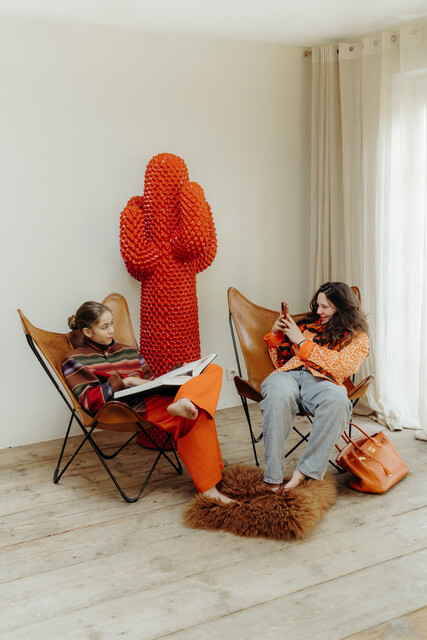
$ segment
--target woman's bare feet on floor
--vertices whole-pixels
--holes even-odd
[[[192,420],[196,419],[198,415],[198,410],[196,406],[192,403],[190,399],[186,398],[181,398],[167,407],[167,412],[171,415],[177,416]]]
[[[303,473],[298,470],[295,470],[290,480],[286,483],[285,488],[285,489],[294,488],[298,486],[306,477]]]
[[[215,486],[210,489],[202,493],[201,495],[210,498],[212,498],[219,501],[224,505],[237,504],[237,501],[226,496],[220,493],[216,487],[217,486]]]

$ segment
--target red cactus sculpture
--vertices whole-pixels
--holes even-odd
[[[141,283],[140,350],[157,376],[164,373],[177,363],[195,360],[200,357],[200,345],[196,283],[196,274],[207,268],[214,260],[217,249],[216,233],[210,207],[204,196],[203,190],[197,183],[189,181],[188,171],[184,161],[176,155],[162,153],[151,159],[145,172],[144,195],[131,198],[120,216],[120,250],[129,273]]]

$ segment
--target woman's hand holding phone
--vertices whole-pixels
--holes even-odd
[[[274,324],[271,332],[274,334],[280,332],[285,332],[287,328],[285,322],[288,316],[288,304],[285,302],[281,302],[281,312],[278,318]]]
[[[289,339],[293,344],[299,345],[299,343],[305,340],[305,337],[292,317],[288,314],[286,321],[284,321],[285,326],[284,332]]]
[[[293,343],[298,345],[302,341],[306,339],[296,323],[293,319],[289,314],[289,310],[287,302],[281,302],[281,312],[279,316],[273,326],[271,331],[273,334],[281,332],[285,334],[289,339]]]

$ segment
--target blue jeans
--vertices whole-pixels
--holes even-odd
[[[352,413],[352,405],[348,398],[345,387],[339,386],[328,380],[315,377],[305,368],[285,372],[277,371],[268,376],[262,384],[261,390],[263,398],[260,404],[262,418],[266,467],[263,480],[268,483],[277,484],[283,482],[285,445],[293,426],[296,415],[300,410],[313,416],[313,420],[307,446],[297,463],[297,469],[309,478],[322,479],[327,469],[328,461],[336,441],[348,424]]]

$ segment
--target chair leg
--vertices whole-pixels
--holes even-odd
[[[160,448],[153,438],[151,436],[148,430],[143,429],[139,424],[141,431],[144,431],[147,436],[150,440],[156,447],[159,452],[158,457],[159,459],[162,454],[167,460],[175,469],[179,474],[183,474],[183,470],[181,462],[178,456],[176,448],[173,440],[169,432],[166,432],[167,436],[163,446]],[[169,457],[165,450],[165,448],[168,443],[170,444],[176,460],[176,465]],[[134,438],[136,435],[134,433]]]
[[[53,482],[56,484],[59,480],[60,476],[59,474],[59,470],[60,466],[68,439],[72,423],[74,418],[74,414],[72,413],[65,436],[63,442],[58,461],[53,476]]]
[[[350,439],[352,436],[352,427],[353,415],[354,409],[358,402],[359,402],[360,398],[356,398],[358,399],[352,400],[352,416],[351,416],[348,429]]]
[[[246,417],[250,433],[253,450],[255,461],[256,466],[260,467],[256,449],[256,444],[261,440],[263,436],[262,431],[257,438],[255,437],[252,426],[250,416],[247,400],[244,396],[240,396],[242,404]]]
[[[94,441],[95,446],[97,447],[102,457],[109,460],[113,459],[135,438],[139,432],[134,432],[130,438],[114,452],[111,454],[107,454],[100,448],[98,444]],[[165,451],[161,453],[175,469],[179,473],[183,473],[181,463],[179,459],[175,446],[171,438],[171,449],[175,456],[176,464],[169,457]],[[145,433],[150,440],[155,446],[156,449],[159,450],[159,446],[155,442],[149,433],[149,430],[144,429],[139,423],[138,425],[139,429]],[[168,438],[170,437],[168,433]]]
[[[334,462],[330,460],[329,459],[329,463],[336,469],[338,473],[344,473],[345,471],[346,470],[340,467]]]
[[[293,429],[300,437],[300,438],[299,442],[295,445],[285,454],[285,458],[287,457],[304,442],[308,442],[308,436],[307,436],[303,434],[294,426],[293,425]]]
[[[85,442],[89,441],[94,451],[118,490],[123,498],[127,502],[134,502],[139,498],[129,498],[120,485],[103,458],[101,453],[91,435],[96,425],[94,426],[88,431],[81,425],[80,425],[85,434],[85,436],[80,444],[76,449],[67,463],[59,473],[60,462],[64,453],[66,442],[67,441],[72,420],[71,420],[66,434],[57,467],[54,474],[54,484],[58,483],[60,479],[63,475],[81,449]]]
[[[105,459],[113,459],[130,441],[136,437],[137,432],[133,433],[131,437],[116,451],[112,454],[105,454],[93,438],[92,434],[97,425],[93,425],[88,431],[80,422],[74,413],[70,420],[61,450],[58,462],[54,474],[53,483],[58,483],[60,479],[83,446],[86,441],[88,441],[122,497],[126,502],[131,503],[138,501],[142,494],[157,464],[163,455],[179,474],[183,473],[181,462],[178,457],[176,449],[169,432],[161,448],[143,427],[138,424],[140,430],[145,432],[157,449],[158,453],[138,493],[135,497],[129,497],[122,488],[117,479],[105,461]],[[68,439],[72,422],[75,417],[85,436],[68,461],[60,472],[60,466]],[[170,444],[176,460],[176,464],[168,455],[164,450],[168,443]]]
[[[182,465],[177,455],[173,441],[169,433],[167,433],[167,437],[159,451],[157,456],[139,491],[137,496],[133,498],[129,498],[123,493],[125,492],[120,491],[122,495],[127,502],[135,502],[139,499],[143,492],[159,460],[162,455],[166,457],[172,466],[176,469],[179,474],[183,473]],[[168,443],[171,444],[178,463],[178,466],[175,465],[173,461],[171,461],[165,452],[165,448]],[[150,436],[148,437],[154,442]]]

